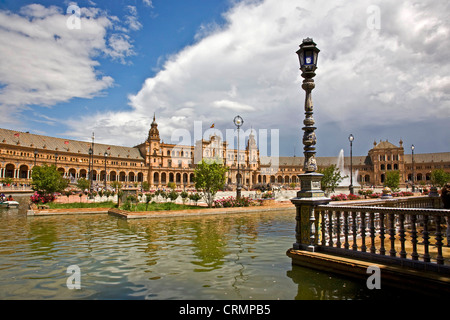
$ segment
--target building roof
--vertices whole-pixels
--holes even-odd
[[[88,155],[89,153],[89,149],[93,144],[90,142],[86,142],[52,137],[5,129],[0,129],[0,144],[5,144],[24,147],[27,147],[39,150],[53,151],[61,155],[65,153]],[[94,155],[99,156],[103,156],[106,151],[111,156],[109,157],[144,160],[138,148],[102,144],[94,143]]]
[[[393,144],[387,140],[385,141],[380,141],[377,145],[375,141],[374,144],[375,145],[373,149],[386,149],[401,148]]]
[[[414,162],[415,164],[422,163],[428,163],[435,162],[433,163],[446,162],[450,162],[450,152],[441,152],[443,153],[438,153],[418,154],[414,154]],[[405,154],[404,157],[405,163],[412,163],[412,155],[410,154]]]
[[[304,157],[278,157],[278,166],[297,166],[302,168],[304,163]],[[331,165],[338,165],[338,157],[316,157],[316,162],[319,167],[327,167]],[[353,165],[359,165],[370,164],[366,162],[371,160],[368,156],[353,156],[352,161]],[[261,165],[275,164],[277,160],[272,157],[261,157]],[[344,162],[345,166],[350,166],[350,157],[344,157]]]

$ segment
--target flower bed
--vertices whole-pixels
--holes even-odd
[[[235,197],[230,196],[230,197],[219,199],[214,201],[214,207],[218,208],[235,207],[245,207],[258,205],[259,203],[253,200],[248,197],[241,197],[240,199],[236,199]]]
[[[44,196],[39,194],[36,192],[30,197],[31,202],[35,204],[39,204],[39,203],[43,204],[54,201],[55,200],[55,196],[53,195],[48,195]]]
[[[361,198],[357,195],[351,194],[348,195],[344,194],[337,194],[339,195],[335,195],[331,196],[331,200],[334,201],[342,201],[353,200],[357,200]]]
[[[398,197],[413,196],[413,193],[412,192],[404,191],[402,192],[393,192],[392,195],[394,197]]]

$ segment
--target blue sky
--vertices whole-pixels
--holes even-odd
[[[313,98],[318,141],[317,156],[337,156],[342,148],[348,153],[348,137],[351,132],[355,136],[354,155],[365,155],[375,141],[388,140],[396,145],[401,138],[408,154],[413,143],[417,153],[450,152],[450,62],[447,54],[450,43],[449,7],[446,1],[401,2],[364,0],[354,4],[347,1],[261,0],[228,0],[34,1],[0,0],[0,113],[0,127],[71,139],[88,140],[94,131],[97,142],[130,146],[143,142],[147,136],[154,112],[164,142],[172,142],[178,130],[188,130],[193,135],[194,121],[202,121],[204,131],[213,123],[225,135],[226,129],[234,129],[232,119],[239,113],[245,120],[244,130],[254,129],[257,134],[267,130],[279,130],[279,154],[283,156],[302,155],[302,132],[304,93],[295,52],[304,37],[313,37],[321,51]],[[71,4],[80,7],[80,29],[69,29],[66,22],[72,16],[65,11]]]

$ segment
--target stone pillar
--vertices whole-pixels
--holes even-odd
[[[297,250],[317,251],[321,225],[320,218],[315,210],[316,206],[328,204],[331,200],[325,196],[324,192],[320,188],[320,181],[323,175],[316,173],[306,173],[298,176],[301,182],[301,190],[297,194],[296,198],[291,199],[291,201],[296,207],[296,243],[293,244],[293,248]]]

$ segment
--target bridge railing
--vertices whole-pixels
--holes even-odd
[[[385,201],[352,203],[352,205],[318,205],[315,209],[314,219],[311,219],[311,243],[317,247],[318,251],[332,253],[337,255],[357,258],[382,263],[391,263],[408,266],[420,269],[450,273],[450,249],[446,250],[450,243],[450,209],[433,209],[436,204],[436,198],[426,197],[419,197],[407,199],[396,199]]]

